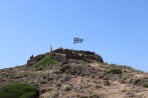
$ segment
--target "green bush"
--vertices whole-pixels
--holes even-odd
[[[44,58],[42,59],[34,65],[33,66],[39,70],[41,70],[45,68],[54,62],[54,60],[53,60],[51,55],[50,54],[48,55]]]
[[[97,94],[94,94],[88,97],[89,98],[99,98],[101,97]]]
[[[39,92],[37,88],[31,85],[20,83],[11,83],[13,84],[8,84],[4,86],[3,85],[0,89],[0,98],[36,98],[40,95],[39,94],[38,92]]]
[[[114,74],[122,74],[122,70],[117,68],[112,68],[108,70],[107,73]]]
[[[148,83],[145,83],[143,86],[143,87],[148,88]]]

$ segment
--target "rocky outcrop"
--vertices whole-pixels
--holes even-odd
[[[63,63],[67,63],[67,59],[66,54],[54,53],[52,53],[52,57],[53,59]]]
[[[27,61],[27,66],[31,66],[35,64],[46,56],[46,54],[42,54],[34,57],[32,56],[31,55],[30,60]]]
[[[103,60],[101,56],[94,53],[95,52],[86,51],[78,50],[66,49],[60,48],[55,50],[51,53],[53,58],[53,59],[63,63],[78,63],[76,64],[80,63],[87,62],[91,63],[89,62],[95,62],[93,61],[98,62],[103,62]],[[35,64],[46,56],[48,54],[42,54],[34,57],[32,56],[31,55],[30,60],[27,61],[27,66],[31,66]]]
[[[69,59],[82,60],[88,62],[93,62],[94,61],[99,62],[103,62],[103,60],[101,56],[96,54],[95,53],[95,52],[86,51],[78,50],[66,49],[60,48],[53,51],[56,53],[58,53],[65,54],[68,60]]]

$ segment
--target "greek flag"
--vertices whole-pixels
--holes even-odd
[[[74,37],[74,44],[78,43],[82,43],[84,40],[80,38],[76,37],[75,39]]]

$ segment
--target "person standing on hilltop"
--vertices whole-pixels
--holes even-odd
[[[50,46],[50,53],[52,53],[52,46]]]
[[[30,61],[33,57],[34,58],[33,54],[30,58]]]

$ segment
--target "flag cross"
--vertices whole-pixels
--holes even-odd
[[[84,40],[80,38],[76,37],[75,39],[74,37],[74,44],[78,43],[82,43]]]

